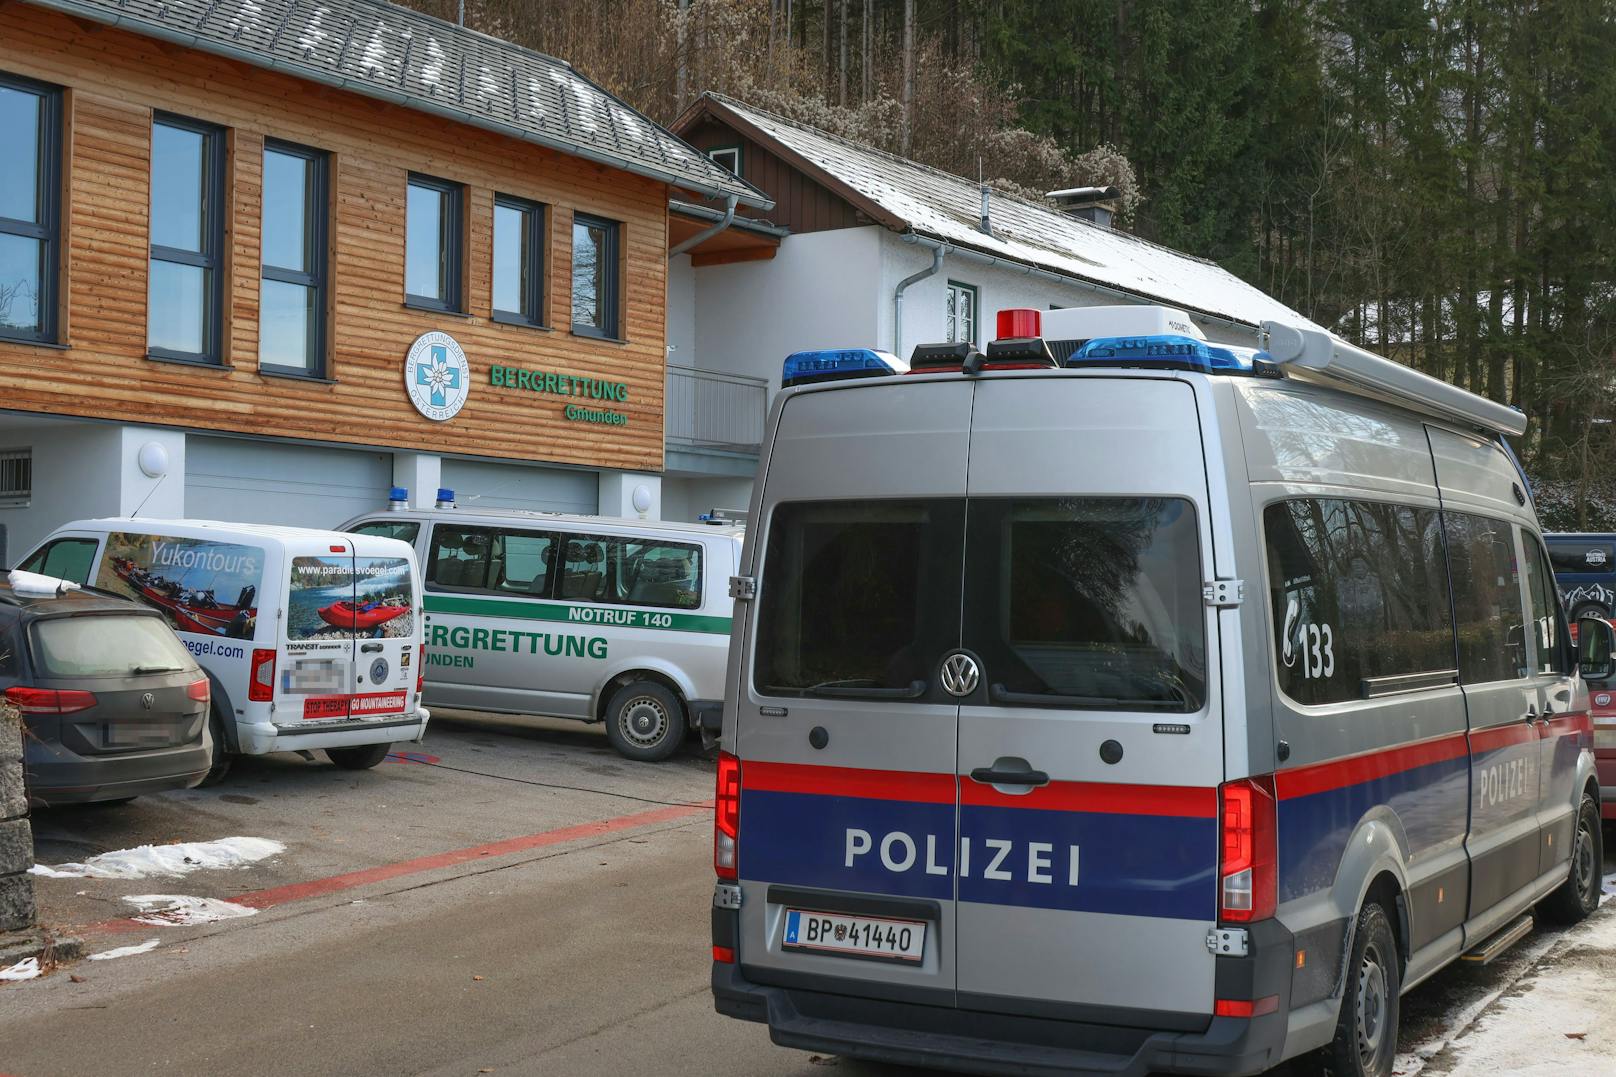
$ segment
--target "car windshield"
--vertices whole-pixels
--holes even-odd
[[[154,616],[113,614],[83,615],[42,619],[32,626],[33,655],[38,672],[45,677],[84,677],[113,676],[187,670],[195,667],[191,654],[162,620]]]

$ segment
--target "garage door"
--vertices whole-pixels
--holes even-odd
[[[392,454],[190,435],[186,449],[186,515],[193,518],[331,528],[360,513],[384,508],[391,483]]]
[[[465,508],[498,508],[585,514],[595,514],[598,509],[598,477],[594,472],[520,465],[446,459],[442,463],[442,486],[454,490],[458,506]]]

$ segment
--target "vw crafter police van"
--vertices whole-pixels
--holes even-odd
[[[506,510],[458,509],[450,490],[439,490],[438,509],[409,510],[406,492],[395,487],[392,510],[360,517],[342,526],[358,534],[390,536],[413,544],[424,567],[427,657],[425,689],[431,704],[506,713],[541,715],[604,723],[610,744],[630,760],[659,761],[673,755],[693,727],[716,733],[722,700],[732,603],[726,585],[739,563],[743,532],[739,527],[655,522]]]
[[[71,580],[132,599],[159,611],[210,678],[213,755],[205,785],[222,780],[234,756],[317,750],[344,769],[367,769],[383,762],[395,742],[421,741],[431,715],[419,705],[423,651],[418,569],[410,546],[391,539],[310,529],[191,520],[115,518],[75,521],[57,529],[21,561],[21,568]]]
[[[1587,916],[1599,898],[1601,840],[1587,701],[1526,485],[1501,436],[1522,433],[1523,416],[1311,330],[1269,325],[1266,355],[1209,345],[1178,311],[1095,308],[1046,313],[1007,310],[985,356],[955,345],[917,348],[908,374],[893,357],[858,351],[793,355],[769,427],[736,606],[717,791],[712,986],[719,1012],[767,1024],[776,1044],[978,1073],[1253,1073],[1315,1050],[1335,1074],[1389,1077],[1402,993],[1457,959],[1487,960],[1529,930],[1535,910],[1563,923]],[[1584,677],[1609,674],[1610,625],[1583,624]]]

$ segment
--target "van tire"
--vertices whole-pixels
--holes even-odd
[[[226,777],[231,768],[233,760],[226,742],[222,717],[217,709],[210,710],[209,729],[212,745],[209,770],[197,787],[204,788],[217,785]]]
[[[355,771],[371,769],[378,765],[390,754],[393,746],[389,743],[342,748],[332,748],[324,750],[332,763],[342,769]]]
[[[1575,625],[1582,617],[1593,617],[1609,619],[1612,615],[1610,610],[1598,603],[1584,603],[1573,610],[1570,619],[1571,624]]]
[[[1569,871],[1566,881],[1539,904],[1546,920],[1568,927],[1582,921],[1598,908],[1601,896],[1603,867],[1602,859],[1602,827],[1598,805],[1592,796],[1585,793],[1582,798],[1573,835]]]
[[[1399,1019],[1400,969],[1396,939],[1386,912],[1378,903],[1367,904],[1358,916],[1344,993],[1334,1041],[1325,1050],[1325,1068],[1334,1077],[1391,1077],[1396,1056]]]
[[[629,759],[644,762],[660,762],[672,756],[683,742],[687,729],[684,708],[675,694],[662,685],[644,680],[626,684],[611,696],[604,715],[609,741],[618,752]]]

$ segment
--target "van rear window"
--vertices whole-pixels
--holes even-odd
[[[753,680],[758,693],[778,696],[844,696],[903,699],[923,696],[943,656],[958,645],[964,501],[913,501],[785,503],[775,508],[769,529],[759,606]]]
[[[196,664],[189,651],[159,617],[147,615],[90,614],[37,620],[32,629],[33,656],[40,675],[48,678],[122,676],[137,673],[193,670]]]
[[[1073,498],[1065,499],[971,499],[968,505],[963,646],[980,656],[990,704],[1194,713],[1204,704],[1206,673],[1205,613],[1199,543],[1193,505],[1178,498]]]

